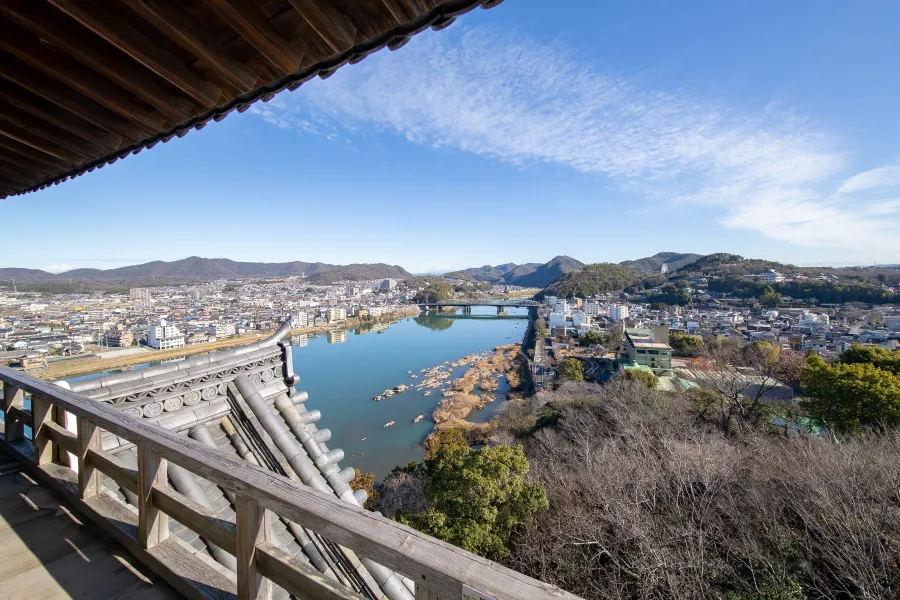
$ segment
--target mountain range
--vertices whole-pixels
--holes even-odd
[[[299,276],[309,277],[311,282],[326,283],[342,280],[382,279],[386,278],[405,279],[412,275],[400,266],[381,263],[368,264],[335,265],[318,262],[311,263],[299,261],[275,263],[240,262],[222,258],[211,259],[194,256],[175,261],[157,261],[111,269],[98,269],[80,268],[56,274],[37,269],[0,268],[0,280],[5,282],[14,279],[18,282],[47,282],[71,280],[101,282],[141,282],[174,283],[184,281],[249,278]]]

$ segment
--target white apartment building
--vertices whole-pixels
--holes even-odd
[[[599,316],[601,313],[601,306],[599,302],[585,302],[583,308],[585,314],[592,317]]]
[[[590,319],[584,311],[577,310],[573,310],[570,314],[572,320],[573,326],[578,327],[590,323]]]
[[[308,326],[308,315],[306,311],[298,311],[296,314],[292,315],[293,325],[294,328],[304,328]]]
[[[220,339],[223,338],[235,335],[236,331],[234,324],[230,323],[214,323],[209,326],[209,335]]]
[[[148,344],[152,347],[159,350],[184,347],[185,345],[185,339],[183,335],[175,325],[171,325],[167,323],[166,319],[160,319],[158,323],[149,328]]]
[[[621,305],[614,304],[610,305],[609,314],[611,321],[622,321],[629,316],[629,308],[625,305]]]
[[[393,279],[386,279],[382,281],[379,286],[379,289],[386,290],[393,290],[397,285],[397,281]]]
[[[326,310],[326,319],[329,323],[336,322],[344,321],[347,317],[345,309],[340,307],[332,307]]]
[[[558,299],[556,296],[547,295],[549,296],[545,296],[544,301],[546,305],[547,306],[552,309],[555,307]]]

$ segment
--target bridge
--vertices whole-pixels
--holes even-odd
[[[540,304],[536,301],[532,300],[496,300],[487,299],[483,300],[457,301],[451,300],[441,301],[430,303],[419,303],[420,310],[425,311],[430,309],[449,308],[463,308],[463,315],[470,315],[472,307],[497,307],[497,315],[502,315],[505,308],[523,308],[534,309]]]

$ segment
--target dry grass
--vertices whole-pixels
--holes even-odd
[[[450,397],[443,398],[435,409],[432,414],[435,423],[440,423],[453,419],[465,419],[471,412],[484,406],[485,401],[478,396],[466,393],[459,393]]]
[[[509,405],[497,437],[512,441],[512,432],[533,426],[540,411],[559,420],[524,440],[532,476],[545,484],[552,508],[524,531],[506,564],[531,576],[553,582],[588,599],[737,598],[900,598],[900,437],[897,433],[848,441],[839,445],[822,439],[755,434],[728,438],[712,427],[694,425],[695,409],[684,397],[666,394],[620,380],[599,388],[569,384],[558,393]],[[549,399],[554,409],[540,406]]]

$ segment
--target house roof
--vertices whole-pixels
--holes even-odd
[[[106,165],[224,118],[233,111],[243,112],[258,100],[267,101],[284,89],[294,90],[313,77],[327,78],[346,63],[354,64],[384,47],[395,50],[426,29],[442,30],[460,15],[479,6],[490,9],[502,0],[245,0],[4,0],[0,5],[0,169],[0,198],[38,190]]]

